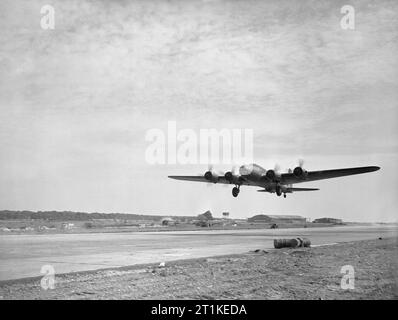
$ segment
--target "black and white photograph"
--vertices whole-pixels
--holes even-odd
[[[0,0],[0,300],[130,300],[145,302],[147,316],[168,317],[249,315],[252,300],[398,300],[398,2],[394,0]],[[194,307],[183,303],[196,300]]]

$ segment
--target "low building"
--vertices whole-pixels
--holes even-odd
[[[161,220],[162,225],[165,226],[176,226],[174,225],[178,224],[178,222],[172,218],[170,217],[166,217]]]
[[[253,223],[302,223],[306,223],[306,218],[296,215],[270,215],[260,214],[254,216],[250,218],[248,218],[248,222]]]
[[[341,219],[331,218],[323,217],[325,218],[320,218],[313,220],[313,223],[326,223],[339,224],[343,224],[343,220]]]
[[[72,223],[62,223],[61,225],[61,229],[65,230],[72,229],[74,228],[74,224]]]

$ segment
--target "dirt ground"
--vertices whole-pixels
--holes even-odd
[[[398,238],[387,239],[341,243],[336,245],[307,248],[270,250],[260,250],[238,255],[222,256],[200,259],[184,260],[166,263],[164,267],[152,264],[69,274],[55,275],[55,289],[41,289],[40,278],[34,278],[0,282],[0,299],[398,299]],[[355,276],[354,289],[342,290],[341,285],[342,275],[341,268],[345,265],[354,266]]]

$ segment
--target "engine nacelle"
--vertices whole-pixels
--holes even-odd
[[[217,175],[210,171],[207,171],[206,173],[205,171],[204,178],[210,182],[214,182],[214,183],[218,181],[218,175]]]
[[[225,179],[231,183],[232,183],[233,179],[234,176],[233,176],[232,172],[228,171],[230,172],[226,172],[224,176],[225,176]]]
[[[273,181],[279,180],[280,176],[280,174],[279,174],[273,170],[271,169],[266,172],[265,176],[268,180]]]
[[[306,179],[308,174],[306,170],[301,167],[297,166],[299,167],[296,167],[293,171],[293,173],[296,178],[305,179]]]
[[[274,180],[275,176],[275,174],[274,170],[268,170],[266,173],[266,177],[270,180],[272,180],[270,181]]]
[[[204,176],[207,181],[213,181],[214,179],[214,177],[213,172],[209,171],[206,171]]]
[[[228,182],[238,184],[240,181],[240,177],[236,175],[235,176],[232,172],[228,171],[229,172],[226,172],[224,176],[225,178]]]

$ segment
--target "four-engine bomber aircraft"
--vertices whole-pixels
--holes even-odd
[[[232,196],[237,197],[240,191],[240,186],[244,185],[262,187],[258,192],[264,192],[275,193],[279,196],[283,195],[286,199],[286,194],[301,191],[314,191],[320,189],[314,188],[300,188],[292,187],[293,184],[333,178],[370,172],[377,171],[381,167],[373,166],[361,167],[315,171],[306,171],[301,163],[293,170],[289,169],[287,173],[279,173],[278,168],[267,170],[256,164],[243,165],[239,169],[239,173],[234,172],[234,170],[224,173],[216,173],[211,167],[204,175],[194,176],[169,176],[169,178],[180,180],[203,182],[211,183],[232,184],[236,186],[232,189]]]

